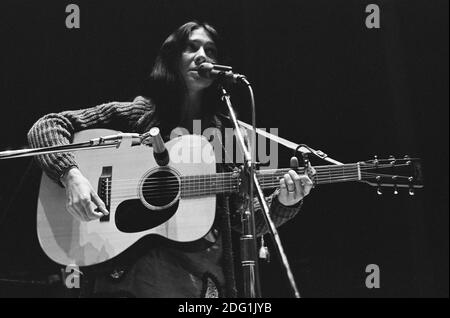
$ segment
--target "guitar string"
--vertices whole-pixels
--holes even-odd
[[[200,185],[207,186],[220,186],[225,182],[237,183],[238,179],[236,178],[231,178],[225,179],[225,178],[220,182],[215,181],[204,179],[206,180],[185,180],[181,182],[181,187],[196,187]],[[135,185],[142,189],[156,189],[164,187],[167,188],[170,186],[176,188],[180,187],[180,183],[176,181],[172,182],[168,182],[149,184],[145,183],[141,186]],[[358,176],[358,172],[351,172],[353,173],[339,174],[333,175],[315,176],[314,180],[326,180],[338,178],[344,178],[350,176]],[[270,182],[275,182],[279,183],[279,179],[274,177],[258,178],[261,183]],[[122,189],[126,188],[121,184],[114,187],[116,189]],[[114,186],[114,181],[108,183],[108,186]],[[135,188],[134,186],[130,188]]]
[[[233,184],[229,184],[221,188],[215,189],[208,188],[210,189],[182,188],[180,196],[187,195],[205,195],[218,193],[223,192],[237,190],[237,185]],[[173,196],[177,195],[179,191],[177,186],[177,188],[174,192],[171,188],[159,189],[159,192],[151,191],[143,191],[144,195],[151,192],[153,194],[147,198],[155,198],[169,196]],[[350,181],[358,181],[358,175],[349,175],[345,178],[339,177],[340,178],[319,180],[318,184],[331,183]],[[260,185],[263,187],[275,187],[279,186],[279,182],[263,183]],[[115,192],[115,198],[121,197],[120,192]],[[407,179],[407,177],[399,177],[403,179]],[[378,176],[374,173],[373,176]],[[368,174],[371,176],[373,174]],[[160,191],[162,190],[167,190],[165,191]],[[166,191],[168,190],[172,190],[172,191]]]
[[[194,189],[199,186],[220,188],[224,185],[237,185],[238,180],[234,179],[229,179],[222,183],[217,183],[213,185],[208,182],[200,182],[195,184],[193,183],[186,183],[181,185],[181,189],[189,190],[190,188]],[[180,185],[178,183],[175,185],[171,184],[167,185],[143,187],[136,186],[129,189],[136,189],[136,188],[148,190],[149,189],[176,189],[180,188]],[[332,177],[320,178],[316,178],[315,180],[320,182],[324,181],[333,180],[338,180],[344,178],[348,178],[350,177],[357,178],[358,174],[348,174],[344,176],[341,175]],[[279,185],[279,180],[268,179],[266,180],[260,180],[262,186],[263,185],[270,184],[270,185],[274,184]],[[122,187],[114,187],[114,190],[121,189],[127,189]]]
[[[346,169],[350,168],[352,169],[356,169],[358,168],[357,164],[346,164],[348,165],[330,166],[318,166],[314,167],[316,174],[340,173]],[[395,168],[403,166],[409,166],[409,164],[399,164],[393,167],[391,164],[366,166],[366,164],[360,165],[359,171],[366,171],[376,169]],[[235,174],[235,172],[224,172],[222,173],[218,173],[202,175],[180,176],[180,178],[213,177],[229,176]],[[273,169],[261,170],[257,172],[258,176],[262,176],[266,174],[287,173],[291,168],[283,168],[281,169]],[[170,176],[166,177],[150,177],[144,179],[146,180],[152,180],[173,179],[177,179],[177,176]],[[134,182],[141,179],[130,178],[132,179],[121,179],[113,180],[116,182],[122,182],[127,181]],[[301,169],[304,170],[304,168]]]
[[[204,196],[218,194],[217,192],[214,192],[198,190],[199,191],[193,191],[185,193],[180,194],[181,198],[188,196]],[[169,197],[174,197],[179,193],[177,192],[173,192],[172,194],[168,193],[160,194],[162,193],[154,194],[152,195],[147,197],[147,199],[151,199]],[[111,199],[111,202],[118,201],[122,202],[121,198],[128,198],[131,196],[129,195],[122,196],[120,195],[114,195],[114,198]],[[355,178],[347,178],[349,179],[345,179],[335,180],[328,183],[335,183],[349,181],[356,181]],[[229,191],[228,192],[233,192],[233,190],[237,190],[234,188],[232,188],[227,190]],[[272,187],[274,188],[280,185],[278,184],[273,184]],[[140,198],[137,195],[136,198]],[[227,192],[226,190],[222,192]]]
[[[235,180],[238,178],[230,178],[231,176],[225,177],[213,177],[191,178],[187,177],[181,179],[181,183],[186,185],[191,184],[195,186],[199,184],[206,184],[211,185],[223,183],[224,181],[231,180]],[[318,179],[324,179],[324,180],[337,177],[345,177],[350,174],[358,174],[358,171],[336,171],[332,173],[319,173],[315,174],[313,178]],[[141,187],[144,188],[148,188],[166,186],[172,184],[178,186],[179,182],[178,179],[171,181],[161,182],[165,179],[163,179],[158,182],[154,181],[150,182],[144,181]],[[120,188],[127,185],[127,183],[120,182],[117,180],[109,180],[104,182],[106,185],[110,185],[114,184],[116,188]],[[271,175],[268,176],[260,175],[259,174],[258,179],[263,181],[268,180],[279,179],[283,176]],[[390,176],[395,176],[384,174],[377,173],[375,174],[383,177]],[[404,176],[396,176],[399,178],[409,178]],[[136,185],[136,183],[128,183],[130,185]],[[362,171],[361,170],[361,175],[367,172]]]
[[[182,191],[193,194],[197,193],[208,193],[215,192],[222,189],[225,191],[230,190],[235,190],[237,186],[235,185],[225,185],[225,182],[231,182],[235,180],[226,180],[225,176],[232,176],[235,172],[228,172],[221,175],[213,175],[209,176],[210,180],[205,180],[205,177],[196,179],[193,179],[189,176],[184,178],[185,183],[182,187]],[[337,168],[333,166],[327,166],[326,171],[315,173],[315,181],[318,183],[324,183],[321,181],[332,182],[335,177],[339,178],[339,181],[345,181],[346,175],[354,179],[354,171],[352,171],[350,176],[345,170],[349,167],[341,166],[337,166],[338,169],[333,169],[334,171],[330,174],[331,168]],[[169,187],[170,182],[166,182],[164,185],[159,182],[155,185],[150,184],[153,182],[146,182],[141,187],[144,194],[156,189],[160,191],[156,192],[159,194],[163,193],[162,189],[166,191],[173,190],[166,195],[172,195],[174,191],[178,192],[180,186],[177,178],[175,188],[175,189]],[[262,181],[262,186],[269,186],[265,180],[271,180],[275,177],[272,175],[265,176],[263,172],[259,177],[260,181]],[[198,186],[200,188],[207,185],[211,187],[206,191],[202,189],[197,189]],[[360,167],[359,171],[372,169],[372,167]],[[288,167],[284,169],[275,169],[278,173],[282,173],[284,170],[288,171]],[[352,163],[350,166],[353,170],[358,166]],[[382,174],[365,174],[367,176],[380,175]],[[222,185],[218,182],[212,183],[214,178],[217,181],[221,181]],[[112,181],[107,181],[108,185],[112,186]],[[270,185],[270,186],[279,185],[279,182]],[[219,186],[219,189],[210,189],[212,187],[216,187]],[[322,181],[321,174],[325,176]],[[374,167],[379,168],[379,165],[374,165]],[[177,177],[172,177],[165,177],[165,179]],[[154,178],[161,181],[162,178]],[[115,180],[115,184],[119,181]],[[118,190],[116,186],[114,190]],[[392,164],[387,166],[392,167]],[[162,186],[166,187],[161,189]],[[209,181],[209,183],[204,182]]]
[[[237,192],[235,187],[231,189],[223,189],[220,191],[215,192],[207,191],[199,191],[182,193],[180,194],[180,198],[186,198],[200,196],[207,196],[214,195],[222,193],[230,193]],[[127,199],[135,198],[137,199],[141,197],[137,196],[134,196],[130,197],[130,195],[120,196],[122,195],[116,195],[111,199],[111,203],[117,201],[122,202],[124,198],[129,198]],[[157,195],[153,194],[152,196],[146,198],[149,200],[152,199],[164,198],[167,197],[171,197],[175,198],[176,197],[175,193],[174,195],[162,194]],[[345,182],[356,181],[356,179],[352,178],[348,178],[350,179],[342,179],[328,182],[329,184]],[[272,187],[275,188],[279,185],[277,184],[273,184]]]
[[[225,184],[225,182],[233,183],[237,182],[237,179],[233,179],[222,179],[221,182],[215,182],[211,180],[186,180],[182,182],[181,187],[185,188],[202,186],[219,187]],[[174,188],[180,188],[179,182],[168,182],[162,183],[152,184],[148,185],[145,183],[141,186],[136,185],[130,188],[134,189],[137,187],[141,189],[154,189],[169,188],[170,186]],[[351,173],[325,175],[321,176],[316,175],[313,179],[317,182],[321,182],[325,181],[349,177],[353,177],[358,176],[358,172],[349,172]],[[278,179],[271,177],[266,178],[259,178],[261,183],[274,182],[280,183]],[[388,177],[392,177],[392,175],[380,174],[370,174],[366,172],[362,172],[361,176],[373,176]],[[128,188],[122,185],[120,185],[114,187],[115,190],[120,189],[124,189]],[[395,176],[399,179],[408,179],[408,177],[402,176]],[[114,182],[110,183],[106,186],[113,186]]]
[[[206,195],[236,190],[238,189],[237,185],[232,185],[230,184],[225,187],[218,188],[214,189],[208,188],[199,189],[193,188],[181,188],[181,196],[186,195],[197,195],[202,194]],[[158,189],[159,191],[150,190],[142,191],[144,196],[149,193],[152,194],[146,196],[148,199],[172,196],[174,197],[180,192],[178,186],[176,189],[172,188],[168,188]],[[348,177],[344,178],[341,177],[333,179],[325,179],[326,183],[330,183],[350,181],[358,181],[358,174],[351,176],[350,174]],[[120,192],[114,191],[114,198],[121,197],[126,197],[130,195],[130,193],[124,192]],[[275,187],[280,186],[278,182],[266,183],[261,183],[261,187]],[[122,195],[126,193],[129,195]],[[137,192],[131,191],[135,193]]]
[[[160,182],[139,184],[135,183],[131,184],[115,184],[114,181],[106,183],[104,188],[113,187],[115,190],[120,189],[132,189],[137,188],[147,190],[166,188],[180,188],[178,187],[186,188],[193,187],[191,188],[202,187],[220,187],[228,183],[238,183],[238,178],[225,178],[218,180],[207,179],[199,180],[183,180],[181,183],[177,181],[169,182]],[[316,182],[321,182],[350,177],[360,177],[357,172],[351,173],[328,174],[320,176],[321,175],[315,175],[312,179]],[[279,183],[282,177],[269,177],[265,178],[257,178],[261,183],[274,182]],[[378,174],[369,174],[362,172],[361,177],[372,177],[378,176],[386,178],[392,178],[394,175]],[[398,180],[409,179],[405,176],[396,176]]]
[[[236,181],[237,177],[232,179],[229,175],[228,177],[213,177],[191,178],[182,178],[181,183],[186,184],[198,185],[199,184],[219,184],[231,179]],[[312,178],[319,179],[327,179],[337,177],[344,177],[349,174],[358,174],[358,171],[354,172],[343,171],[341,172],[315,174]],[[159,180],[150,182],[144,180],[141,186],[145,188],[150,188],[154,186],[158,186],[173,184],[178,185],[180,180],[176,179],[172,181]],[[113,180],[109,180],[104,182],[104,184],[109,185],[113,184],[117,187],[125,186],[130,185],[135,185],[137,182],[126,183]],[[261,175],[257,178],[262,181],[267,180],[271,180],[275,179],[279,181],[283,177],[282,175],[262,176]],[[408,177],[390,174],[390,175],[385,174],[375,173],[373,174],[386,177],[391,176],[403,177],[407,178]],[[361,176],[365,172],[361,171]]]

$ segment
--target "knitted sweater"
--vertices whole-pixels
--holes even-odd
[[[163,125],[158,118],[155,106],[150,100],[143,97],[137,97],[131,102],[111,102],[90,108],[49,114],[41,118],[33,125],[28,134],[29,143],[31,147],[44,147],[71,143],[75,132],[87,129],[103,128],[129,132],[144,133],[152,127]],[[231,228],[240,231],[240,213],[244,207],[242,195],[236,194],[229,196],[219,196],[216,211],[218,229],[222,234],[223,254],[220,263],[223,268],[225,284],[224,296],[236,296],[236,289],[234,280],[233,257],[231,242]],[[37,162],[48,176],[61,185],[60,179],[70,168],[78,166],[72,153],[55,153],[46,155],[37,156]],[[275,225],[279,226],[296,215],[300,209],[301,203],[288,207],[278,202],[277,197],[277,190],[267,198],[270,206],[270,213]],[[261,235],[268,231],[258,202],[255,197],[255,223],[257,234]],[[217,116],[210,120],[210,126],[222,129],[226,123]],[[163,132],[163,139],[168,140],[168,132]]]

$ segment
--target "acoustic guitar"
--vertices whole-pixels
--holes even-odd
[[[83,174],[91,183],[104,202],[110,214],[89,222],[80,221],[72,216],[66,209],[66,200],[65,189],[43,174],[40,185],[37,213],[37,231],[40,245],[49,258],[62,265],[75,264],[79,266],[89,266],[107,261],[119,255],[144,237],[158,236],[172,242],[187,243],[202,239],[211,229],[215,218],[216,194],[242,191],[242,175],[241,171],[223,172],[216,172],[216,160],[213,147],[205,137],[197,135],[184,135],[170,140],[166,144],[170,160],[167,166],[159,166],[154,160],[152,147],[142,145],[123,149],[113,149],[109,148],[75,152],[75,158]],[[392,187],[396,193],[400,187],[406,187],[411,195],[415,188],[422,188],[421,181],[419,160],[411,158],[397,159],[391,158],[384,160],[373,160],[341,165],[314,166],[316,173],[312,178],[316,185],[332,183],[355,181],[365,182],[380,189],[386,186]],[[284,169],[258,170],[257,175],[263,189],[276,188],[279,184],[279,180],[290,168]],[[101,136],[114,134],[118,132],[102,129],[83,131],[75,134],[74,142],[89,140]],[[298,173],[304,173],[304,168],[299,168]],[[400,169],[404,171],[403,175],[397,174]]]

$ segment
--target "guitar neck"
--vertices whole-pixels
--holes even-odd
[[[240,184],[239,174],[232,172],[226,172],[224,173],[218,173],[206,175],[201,175],[185,176],[181,177],[181,197],[191,197],[196,196],[217,194],[226,193],[239,192],[239,182]]]
[[[240,185],[240,175],[234,172],[228,172],[224,173],[217,173],[209,175],[183,176],[182,180],[181,195],[186,197],[204,195],[238,192]],[[313,177],[313,182],[318,185],[323,184],[356,181],[361,180],[361,172],[359,163],[352,164],[319,166],[315,167],[316,173]],[[257,176],[263,189],[275,188],[279,186],[279,180],[291,169],[287,168],[275,169],[257,171]],[[304,168],[299,168],[297,172],[300,174],[304,174]]]
[[[335,183],[358,181],[362,179],[360,166],[359,163],[351,163],[353,164],[315,166],[316,174],[311,177],[313,182],[317,185]],[[263,189],[277,187],[279,184],[279,179],[285,175],[291,168],[283,168],[281,169],[262,170],[257,172],[258,178]],[[305,174],[305,169],[303,168],[296,169],[298,174]]]

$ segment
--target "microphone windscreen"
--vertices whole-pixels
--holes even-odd
[[[209,78],[211,77],[211,72],[213,69],[213,64],[209,63],[201,63],[197,68],[197,72],[198,70],[199,75],[204,77]]]

